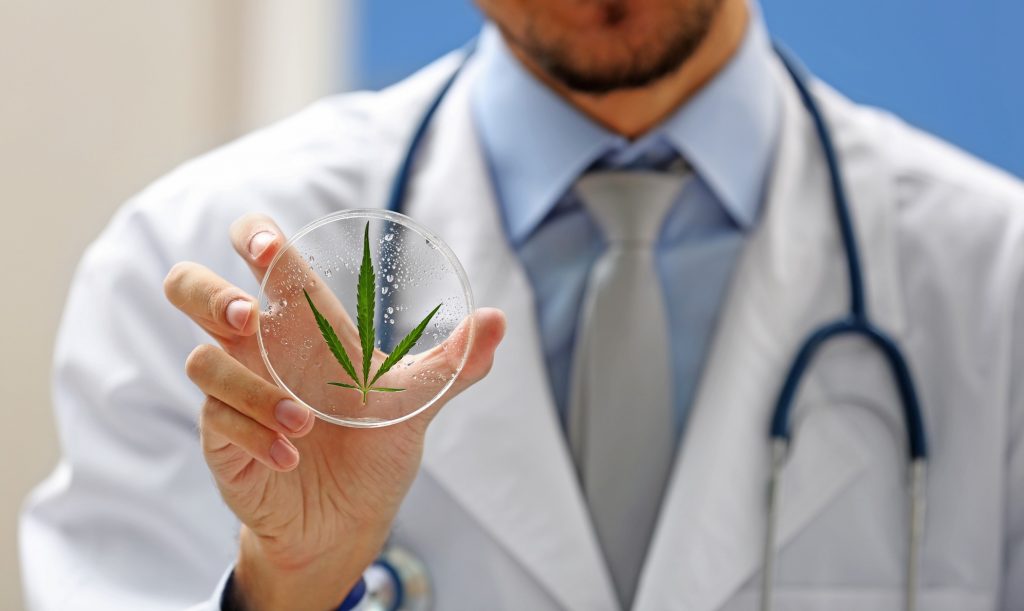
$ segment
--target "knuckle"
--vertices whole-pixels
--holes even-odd
[[[238,426],[232,427],[233,419],[231,413],[232,407],[211,396],[207,396],[200,413],[198,430],[200,438],[204,447],[206,447],[211,436],[235,442],[235,436],[232,429]]]
[[[235,410],[229,405],[218,399],[211,396],[207,396],[202,408],[200,417],[201,429],[207,429],[214,432],[224,432],[227,425],[231,419],[231,412]]]
[[[224,404],[220,401],[211,396],[207,396],[201,409],[200,416],[200,430],[215,430],[217,424],[223,417]]]
[[[239,297],[236,289],[231,286],[222,287],[214,289],[207,298],[207,305],[210,319],[222,323],[227,323],[226,312],[229,302]]]
[[[467,366],[457,379],[455,389],[457,394],[462,392],[480,382],[487,377],[494,365],[494,359],[492,358],[484,362],[471,368]]]
[[[255,415],[263,415],[258,412],[263,412],[267,410],[270,402],[270,394],[260,384],[247,384],[241,391],[241,399],[248,409]]]
[[[201,344],[191,351],[185,362],[185,370],[187,375],[191,380],[195,381],[202,378],[212,365],[218,351],[214,346],[207,344]]]
[[[493,367],[495,359],[491,358],[480,364],[471,371],[467,381],[469,386],[477,383],[484,379],[489,374]]]
[[[245,447],[250,446],[269,445],[276,433],[272,430],[247,418],[233,406],[213,397],[208,397],[202,408],[200,419],[200,435],[207,434],[213,434],[232,443]]]
[[[494,364],[494,359],[492,358],[487,361],[479,375],[476,381],[479,381],[489,375],[493,368]]]

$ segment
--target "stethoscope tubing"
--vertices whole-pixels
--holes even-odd
[[[908,462],[908,533],[904,607],[908,611],[916,609],[921,545],[924,531],[928,447],[923,414],[908,363],[897,343],[891,336],[875,326],[868,315],[860,254],[838,156],[823,114],[808,87],[803,67],[776,42],[774,48],[788,72],[813,123],[828,168],[833,202],[847,265],[850,305],[847,316],[821,325],[808,336],[797,351],[778,396],[770,423],[771,457],[766,516],[767,520],[762,562],[761,610],[768,611],[772,609],[776,555],[775,551],[782,471],[788,455],[792,436],[792,410],[800,383],[816,354],[829,340],[848,335],[864,337],[884,356],[899,392],[907,440]]]
[[[867,339],[885,356],[899,392],[906,426],[909,460],[927,459],[927,446],[923,420],[911,374],[908,365],[895,341],[865,319],[859,319],[851,316],[822,325],[807,338],[799,349],[786,377],[772,416],[770,431],[771,438],[784,440],[788,444],[791,437],[791,411],[800,382],[806,373],[815,354],[830,340],[845,335],[855,335]]]
[[[847,264],[850,305],[848,317],[821,326],[807,338],[797,353],[775,407],[771,423],[770,437],[790,439],[790,412],[798,385],[810,361],[821,345],[833,337],[852,334],[867,338],[885,355],[898,387],[902,404],[908,443],[909,460],[927,459],[927,442],[922,413],[908,364],[895,340],[872,323],[866,309],[866,294],[858,245],[850,213],[850,207],[836,151],[825,119],[807,85],[804,70],[790,54],[776,43],[775,50],[789,73],[812,120],[828,167],[833,201]]]
[[[394,176],[385,209],[395,212],[401,213],[402,203],[404,202],[414,167],[416,155],[437,111],[449,91],[463,71],[476,49],[477,42],[475,37],[462,48],[463,56],[457,66],[445,81],[437,92],[418,123],[409,141],[406,152]]]

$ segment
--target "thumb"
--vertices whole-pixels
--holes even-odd
[[[496,350],[504,336],[506,327],[506,318],[504,312],[495,308],[481,308],[474,311],[471,321],[467,320],[453,334],[451,341],[464,342],[469,329],[462,330],[470,321],[473,326],[467,360],[458,378],[452,388],[453,396],[485,377],[492,367]],[[461,354],[458,349],[445,351],[452,355]]]
[[[425,427],[446,403],[463,391],[482,379],[488,374],[492,367],[496,350],[505,334],[506,324],[505,314],[497,308],[479,308],[462,322],[443,343],[435,347],[424,361],[428,363],[433,359],[449,359],[448,366],[457,369],[458,363],[450,360],[459,359],[466,353],[466,361],[457,379],[444,397],[430,408],[420,417],[414,418],[410,422],[418,422]],[[465,345],[468,340],[470,346]]]

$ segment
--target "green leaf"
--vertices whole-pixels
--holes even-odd
[[[367,383],[375,341],[374,316],[376,293],[375,275],[370,256],[370,249],[368,233],[369,229],[369,220],[364,227],[363,255],[359,271],[357,290],[357,324],[362,350],[362,368],[363,372],[362,383],[364,387],[369,386]]]
[[[337,336],[334,330],[328,321],[317,309],[307,291],[303,288],[303,292],[316,320],[318,326],[324,339],[335,358],[353,380],[358,382],[355,369],[353,364],[346,352],[343,345]]]
[[[371,386],[383,375],[386,373],[411,350],[422,335],[428,324],[443,304],[439,304],[404,338],[396,345],[394,349],[383,362],[369,384]]]
[[[362,390],[359,386],[340,382],[327,382],[327,384],[347,388],[362,391]]]
[[[387,393],[404,392],[405,388],[380,387],[372,386],[376,381],[394,367],[417,343],[442,304],[437,306],[404,338],[395,347],[391,354],[387,356],[371,380],[369,375],[376,338],[374,311],[376,300],[376,277],[371,258],[369,239],[369,221],[364,228],[363,252],[357,283],[357,310],[356,323],[362,351],[362,378],[358,376],[354,365],[330,324],[316,308],[307,291],[303,291],[323,336],[332,353],[355,383],[327,382],[327,384],[359,391],[364,405],[366,405],[368,392],[383,392]]]

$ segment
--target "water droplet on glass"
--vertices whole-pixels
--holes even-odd
[[[394,234],[393,233],[389,233],[384,236],[384,240],[386,241],[390,241],[394,238]]]
[[[282,299],[280,303],[280,304],[282,308],[286,308],[288,306],[288,302],[287,299]]]
[[[382,287],[381,291],[384,295],[388,294],[389,290],[389,287]]]
[[[393,314],[394,312],[394,308],[392,307],[388,307],[386,311],[387,311],[388,314]]]
[[[392,274],[388,274],[387,276],[386,274],[386,281],[389,282],[389,283],[394,281],[394,277]]]
[[[325,276],[329,278],[331,277],[333,273],[331,269],[329,268],[328,267],[325,271]]]

